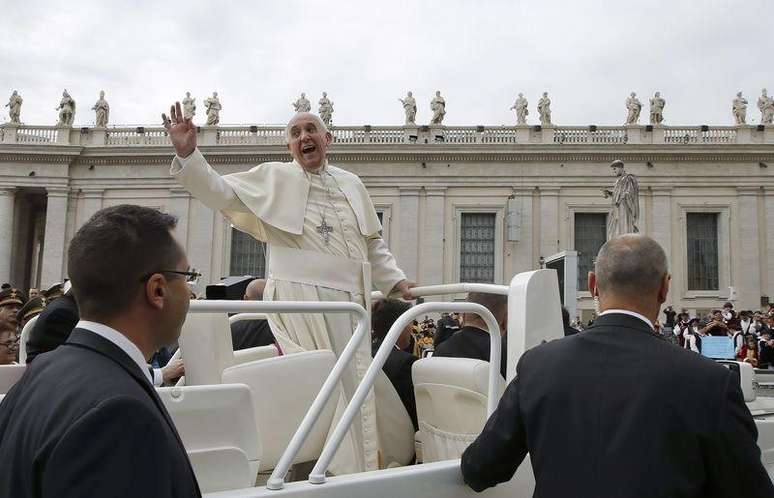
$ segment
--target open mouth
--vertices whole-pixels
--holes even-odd
[[[301,147],[301,151],[303,154],[307,154],[315,151],[317,147],[313,144],[306,144]]]

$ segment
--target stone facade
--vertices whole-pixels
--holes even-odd
[[[384,236],[407,275],[422,284],[459,282],[461,215],[471,212],[495,214],[495,282],[505,283],[517,272],[538,268],[542,259],[564,250],[575,250],[575,213],[609,213],[610,203],[600,195],[600,189],[613,186],[609,163],[620,158],[640,180],[640,230],[658,240],[668,253],[673,280],[669,301],[676,309],[704,310],[719,306],[732,296],[738,308],[759,308],[763,296],[774,296],[774,126],[705,127],[626,126],[622,127],[334,127],[335,140],[329,161],[361,176],[383,218]],[[187,249],[191,263],[211,282],[230,273],[231,229],[224,220],[181,189],[167,174],[173,153],[163,128],[66,128],[5,125],[0,128],[0,281],[12,280],[18,285],[45,287],[66,277],[65,256],[67,244],[79,226],[100,208],[127,202],[156,207],[181,218],[175,235]],[[222,127],[200,127],[199,147],[220,174],[241,171],[265,161],[290,160],[283,139],[284,127]],[[686,215],[696,212],[717,213],[718,289],[688,291]],[[580,290],[578,307],[588,315],[593,305],[587,292]]]

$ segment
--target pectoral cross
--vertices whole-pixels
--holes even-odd
[[[326,245],[329,244],[330,238],[330,233],[333,232],[333,227],[327,224],[325,218],[323,218],[321,224],[316,227],[316,230],[320,235],[323,239]]]

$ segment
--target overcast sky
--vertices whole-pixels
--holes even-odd
[[[530,123],[537,122],[536,104],[541,92],[549,91],[554,123],[562,125],[619,125],[626,117],[624,102],[630,91],[636,91],[644,105],[641,122],[647,121],[647,99],[657,90],[666,98],[665,124],[732,124],[731,100],[740,89],[749,100],[748,123],[761,120],[756,104],[762,86],[774,91],[774,0],[525,1],[515,0],[376,2],[362,0],[205,2],[201,1],[40,1],[0,0],[0,100],[4,105],[15,88],[24,97],[20,119],[27,124],[55,124],[62,89],[66,87],[77,102],[76,125],[94,125],[93,106],[103,88],[111,107],[110,124],[158,124],[160,113],[188,90],[198,99],[197,122],[204,121],[203,99],[217,90],[222,104],[221,123],[284,123],[291,117],[291,104],[303,90],[312,101],[314,111],[323,90],[334,103],[334,124],[401,124],[405,115],[397,99],[412,89],[418,104],[417,122],[428,123],[431,113],[428,105],[436,89],[447,99],[446,125],[514,124],[512,105],[519,91],[529,99]],[[6,121],[8,108],[1,109],[0,120]]]

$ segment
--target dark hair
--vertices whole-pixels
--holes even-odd
[[[128,308],[141,288],[141,281],[144,276],[163,270],[175,269],[184,253],[171,234],[177,223],[177,218],[154,209],[133,205],[120,205],[99,210],[79,229],[70,243],[68,251],[68,271],[73,285],[72,289],[82,315],[102,319],[109,319]]]
[[[570,319],[569,312],[566,307],[562,307],[561,311],[562,313],[562,317],[563,323],[566,327],[570,325]]]
[[[411,305],[407,302],[394,299],[382,299],[374,303],[372,307],[372,337],[375,342],[379,342],[383,341],[389,330],[396,321],[398,317],[411,308]]]

